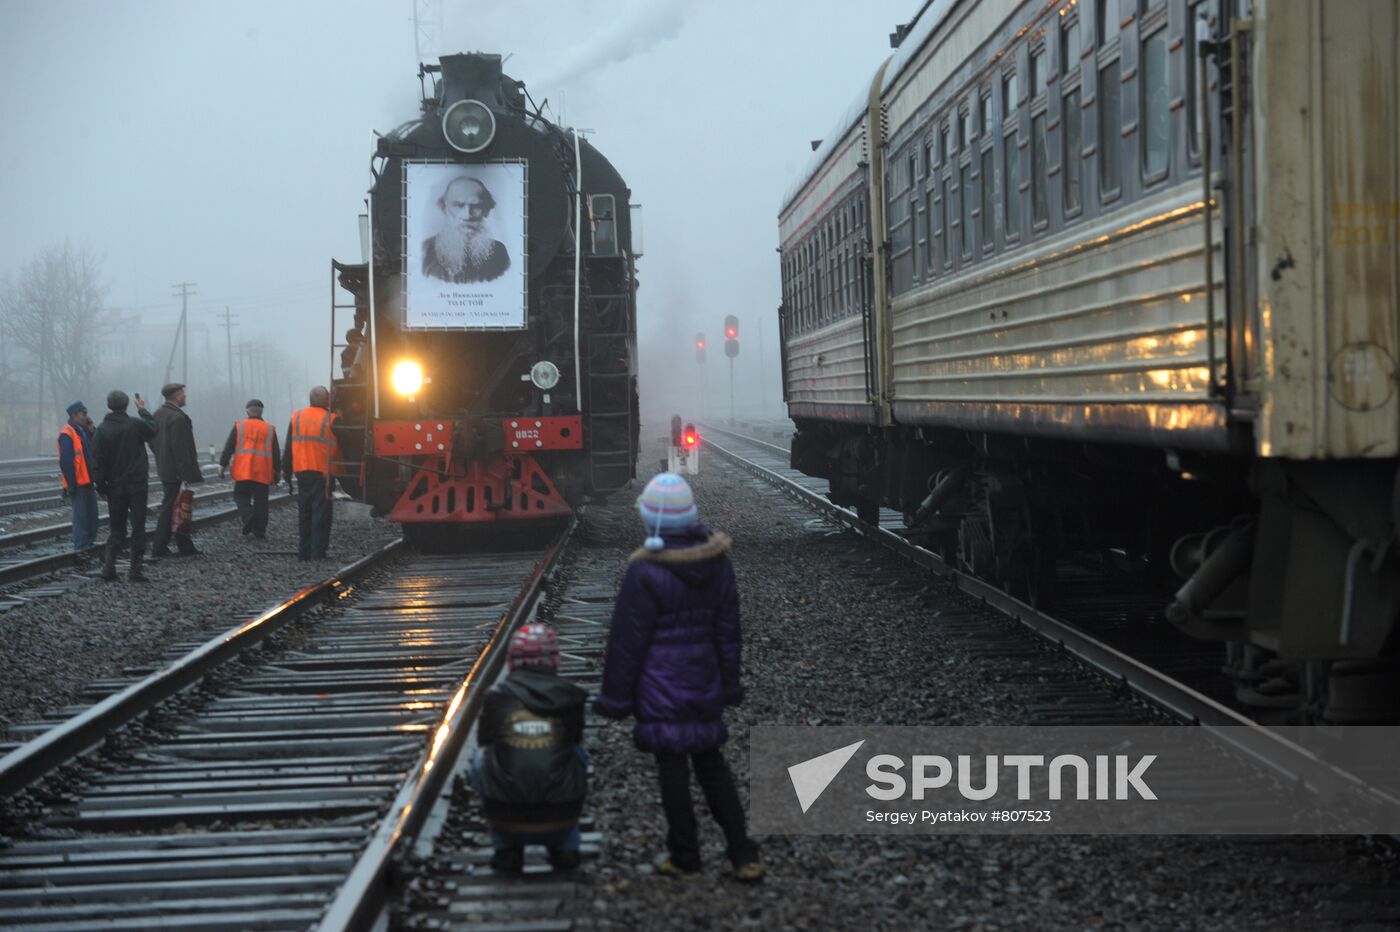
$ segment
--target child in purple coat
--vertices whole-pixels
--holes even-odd
[[[741,641],[738,596],[733,569],[726,554],[731,539],[700,524],[691,489],[682,477],[665,472],[650,480],[637,503],[648,536],[643,547],[633,554],[613,612],[602,686],[594,707],[599,714],[616,719],[635,718],[634,740],[638,749],[655,754],[668,827],[668,858],[659,865],[661,874],[697,874],[702,867],[690,789],[691,764],[713,817],[725,833],[728,855],[740,880],[757,882],[765,872],[755,843],[747,836],[745,813],[720,747],[727,738],[722,709],[741,702],[740,665]]]

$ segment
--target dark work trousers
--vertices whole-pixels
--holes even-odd
[[[89,484],[74,489],[71,493],[72,531],[73,551],[82,551],[95,543],[98,524],[98,495],[93,485]]]
[[[331,528],[331,504],[326,474],[314,471],[296,472],[298,496],[299,534],[299,559],[304,560],[318,560],[326,557]]]
[[[667,847],[674,865],[681,870],[692,871],[701,869],[701,862],[696,821],[692,805],[689,764],[693,762],[695,774],[706,799],[711,815],[724,832],[727,844],[727,854],[733,864],[738,865],[757,859],[758,847],[747,835],[745,814],[731,774],[720,749],[713,749],[688,755],[677,753],[656,753],[663,807],[668,823]]]
[[[265,539],[268,522],[268,507],[269,485],[251,480],[235,481],[234,488],[234,498],[241,522],[243,535],[251,534],[258,539]]]
[[[175,502],[181,490],[182,481],[168,482],[162,481],[163,496],[158,516],[152,547],[153,556],[167,550],[172,536],[171,525]],[[191,534],[173,534],[179,553],[189,553],[195,550]]]
[[[134,563],[139,566],[146,535],[146,519],[148,503],[148,488],[144,484],[133,488],[112,488],[108,495],[109,531],[106,547],[109,554],[108,563],[114,562],[116,555],[129,536]]]

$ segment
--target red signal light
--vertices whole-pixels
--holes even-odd
[[[737,336],[737,328],[733,327],[727,327],[726,330],[726,337],[729,339],[735,339]]]
[[[683,445],[688,448],[693,448],[698,446],[699,440],[698,433],[693,425],[686,425],[682,438]]]
[[[702,350],[705,348],[705,344],[703,340],[696,340],[696,348]]]

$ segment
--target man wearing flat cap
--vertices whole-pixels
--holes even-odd
[[[234,483],[234,498],[242,525],[242,534],[265,540],[268,521],[268,499],[270,487],[279,482],[280,454],[276,430],[262,418],[264,404],[259,399],[250,399],[245,406],[246,418],[235,421],[220,458],[220,478],[230,469]]]
[[[165,402],[154,415],[156,431],[154,446],[158,476],[162,485],[163,496],[152,546],[152,562],[172,556],[169,547],[175,503],[183,483],[198,483],[204,481],[198,462],[198,455],[193,436],[191,419],[183,410],[187,400],[185,385],[170,382],[161,389]],[[178,556],[193,556],[199,553],[189,533],[174,535]]]
[[[108,413],[96,431],[94,447],[99,466],[98,491],[108,501],[109,531],[101,576],[104,581],[117,580],[116,561],[122,546],[130,539],[130,561],[128,579],[133,582],[148,581],[143,572],[143,553],[145,544],[149,475],[148,444],[153,443],[155,435],[154,417],[146,410],[146,402],[139,393],[135,394],[138,417],[130,417],[127,412],[130,399],[124,391],[114,390],[107,395]]]
[[[98,505],[95,485],[97,466],[92,450],[92,422],[82,401],[75,401],[67,407],[68,420],[61,429],[57,442],[57,447],[64,497],[70,501],[72,512],[72,542],[75,553],[94,545],[98,521]]]

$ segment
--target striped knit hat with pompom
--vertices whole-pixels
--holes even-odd
[[[685,479],[673,473],[660,473],[651,480],[637,500],[638,511],[648,535],[643,546],[649,551],[658,551],[664,549],[664,542],[661,536],[662,530],[681,530],[699,521],[692,491]]]
[[[508,667],[513,670],[522,665],[539,666],[555,671],[559,669],[560,657],[557,633],[551,626],[540,623],[530,623],[524,625],[515,632],[509,644],[507,659]]]

